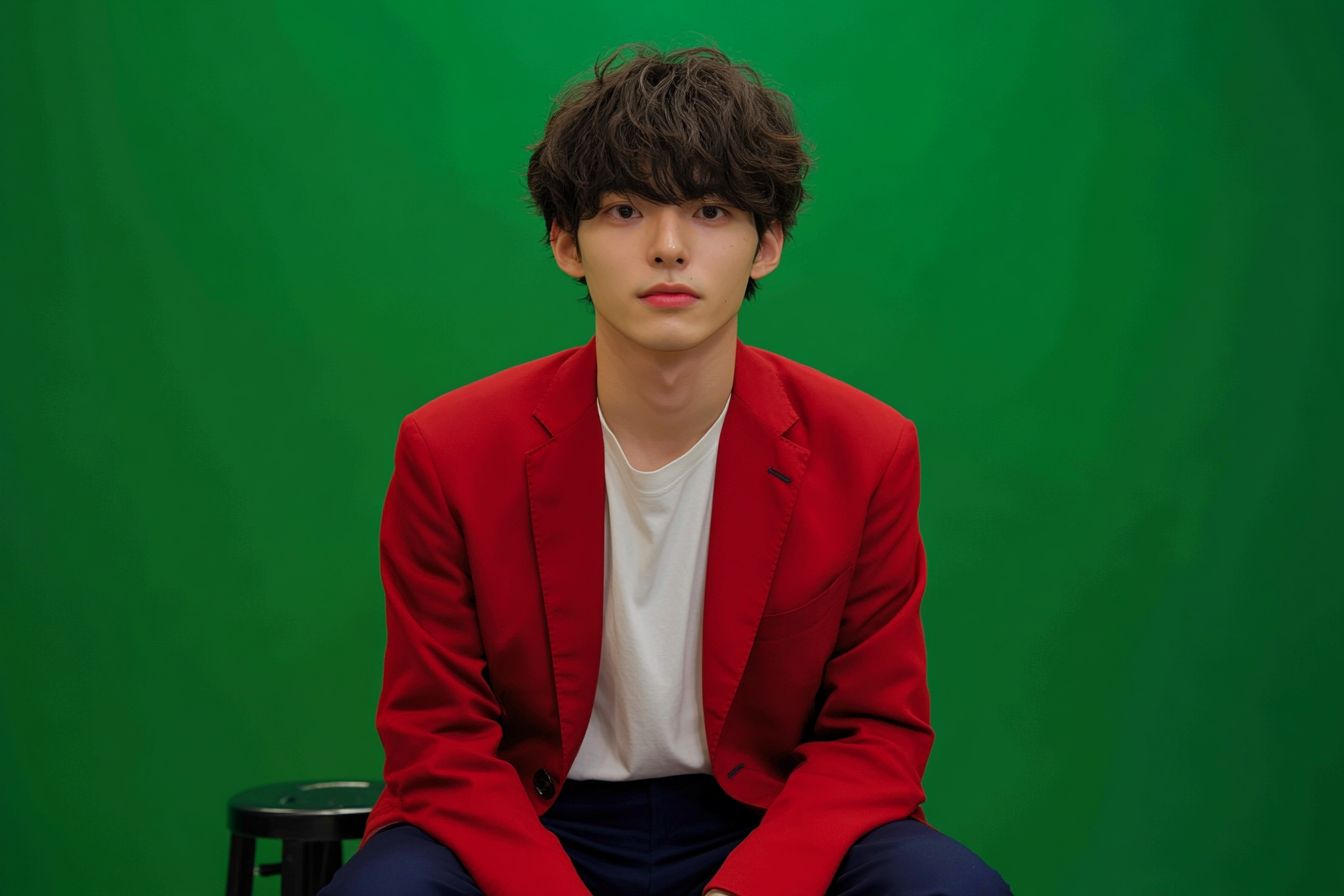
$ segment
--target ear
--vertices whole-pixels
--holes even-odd
[[[775,269],[779,264],[782,252],[784,240],[782,225],[777,221],[773,221],[761,235],[757,254],[753,263],[750,276],[753,279],[760,279]]]
[[[557,220],[552,222],[549,240],[556,263],[566,274],[577,279],[585,276],[583,264],[580,257],[578,243],[575,235],[562,228]]]

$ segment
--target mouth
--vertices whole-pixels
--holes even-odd
[[[688,307],[695,304],[699,300],[699,296],[692,288],[680,283],[660,283],[640,295],[640,300],[653,307],[660,308],[677,308]]]

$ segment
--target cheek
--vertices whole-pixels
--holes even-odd
[[[734,268],[749,267],[754,260],[757,241],[754,227],[746,227],[735,230],[733,236],[721,245],[719,255],[723,265]]]
[[[585,267],[590,268],[595,275],[604,280],[621,279],[628,276],[629,269],[640,260],[631,255],[632,251],[615,240],[605,239],[596,242],[591,251],[585,254]]]
[[[754,257],[754,243],[741,240],[735,240],[715,247],[707,256],[706,262],[713,271],[717,279],[727,282],[748,276]]]

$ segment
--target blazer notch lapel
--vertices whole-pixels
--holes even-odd
[[[582,354],[592,355],[592,342],[565,363],[534,415],[554,436],[525,455],[525,462],[530,516],[550,647],[565,773],[586,732],[595,692],[600,658],[603,596],[605,483],[603,445],[595,401],[595,375],[589,379]]]
[[[596,401],[596,355],[595,337],[572,353],[558,368],[541,400],[533,411],[534,418],[554,437],[571,425]]]
[[[702,671],[702,698],[710,755],[715,757],[724,722],[748,660],[810,456],[808,449],[782,436],[798,418],[776,374],[763,359],[743,354],[756,351],[739,344],[733,398],[721,433],[714,487],[705,589]]]

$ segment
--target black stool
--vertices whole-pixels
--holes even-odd
[[[383,781],[316,781],[268,785],[238,793],[228,802],[228,825],[231,837],[226,896],[252,896],[253,876],[281,875],[281,896],[313,896],[330,881],[342,863],[342,840],[362,838],[370,811],[383,786]],[[282,839],[282,862],[254,867],[256,838]]]

